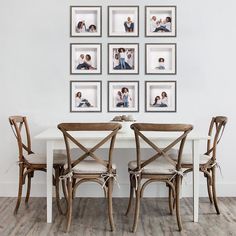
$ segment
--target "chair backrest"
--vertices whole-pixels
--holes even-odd
[[[228,118],[224,116],[215,116],[217,117],[213,117],[211,121],[208,133],[209,136],[213,136],[212,137],[207,143],[207,150],[206,154],[211,156],[211,157],[214,161],[216,158],[216,149],[217,145],[220,141],[224,132],[225,127],[228,120]]]
[[[59,128],[62,132],[64,137],[66,147],[67,155],[68,168],[68,172],[70,172],[73,167],[78,164],[86,158],[91,156],[94,160],[108,168],[108,172],[112,170],[112,156],[116,137],[117,133],[122,126],[120,124],[116,123],[62,123],[58,125],[58,130]],[[71,132],[72,131],[110,131],[109,134],[93,147],[88,149],[83,145],[75,138]],[[99,157],[93,153],[97,150],[107,142],[109,141],[110,139],[110,145],[109,150],[108,161],[104,160],[104,158]],[[73,142],[79,149],[81,149],[84,153],[75,160],[74,160],[72,164],[71,157],[71,152],[70,143],[69,141]]]
[[[193,128],[193,126],[188,124],[161,124],[139,123],[135,123],[131,125],[131,127],[134,131],[136,144],[137,158],[137,166],[136,171],[138,171],[150,163],[154,161],[158,158],[162,156],[178,171],[181,169],[181,160],[183,149],[187,135]],[[164,148],[163,147],[159,147],[146,136],[142,133],[145,131],[164,132],[176,132],[179,134],[174,140]],[[140,151],[140,138],[141,138],[151,147],[156,151],[156,154],[152,156],[144,161],[141,160]],[[169,157],[168,153],[175,145],[179,144],[178,156],[178,160],[174,161],[171,157]],[[156,137],[158,138],[158,133]]]
[[[22,161],[24,152],[24,150],[28,153],[26,154],[31,154],[33,153],[31,149],[31,141],[29,128],[26,117],[22,116],[10,116],[9,119],[10,124],[13,132],[17,140],[19,152],[19,160]],[[24,142],[23,144],[23,139],[22,130],[25,130],[26,141],[26,145]]]

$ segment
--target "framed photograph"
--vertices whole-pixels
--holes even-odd
[[[146,81],[145,84],[145,111],[148,112],[176,112],[176,81]]]
[[[139,45],[137,44],[108,44],[108,74],[138,74],[139,72]]]
[[[138,112],[139,110],[139,82],[137,81],[108,81],[108,112]]]
[[[71,81],[70,84],[70,111],[73,112],[101,112],[102,103],[101,100],[102,90],[101,81]]]
[[[177,27],[176,20],[176,6],[146,6],[145,9],[145,23],[146,27],[145,32],[146,37],[176,37],[176,25]]]
[[[148,74],[176,74],[176,44],[146,44],[146,60],[145,73]]]
[[[138,37],[139,35],[139,6],[108,6],[108,36],[111,37]]]
[[[73,37],[101,37],[102,33],[102,10],[101,6],[71,6],[70,9],[70,36]]]
[[[95,74],[100,74],[102,73],[101,64],[101,60],[102,56],[101,51],[101,44],[85,44],[79,43],[81,44],[70,44],[70,73],[73,74],[90,74],[88,75]]]

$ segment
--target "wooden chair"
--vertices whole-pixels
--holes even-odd
[[[26,117],[22,116],[10,116],[9,120],[12,130],[17,140],[18,145],[19,157],[18,163],[19,167],[19,180],[18,193],[18,197],[15,209],[13,214],[17,214],[21,201],[22,193],[22,189],[25,182],[26,177],[28,177],[27,190],[25,201],[26,204],[28,204],[31,188],[31,180],[34,176],[34,171],[42,171],[46,172],[46,156],[37,155],[32,151],[31,146],[31,141],[29,128]],[[60,213],[63,213],[60,206],[59,197],[59,183],[58,179],[63,166],[66,161],[66,156],[61,154],[56,154],[58,155],[54,155],[54,162],[53,166],[55,171],[55,177],[53,181],[56,188],[56,195],[57,205]],[[26,142],[23,141],[26,135]],[[23,134],[22,130],[24,130],[25,134]]]
[[[58,125],[58,128],[62,131],[64,138],[66,147],[67,155],[67,165],[65,165],[64,174],[60,179],[67,179],[67,222],[66,231],[68,232],[70,228],[72,215],[72,201],[75,194],[77,188],[81,183],[88,182],[94,182],[100,184],[103,188],[108,200],[108,209],[110,226],[112,231],[115,229],[113,217],[112,202],[112,194],[113,180],[116,179],[116,166],[112,162],[112,157],[116,136],[118,131],[121,127],[121,125],[116,123],[63,123]],[[77,140],[73,136],[72,131],[85,131],[108,132],[109,134],[93,147],[88,149]],[[99,148],[109,141],[110,140],[109,152],[107,160],[98,156],[95,153]],[[73,162],[71,158],[71,154],[70,141],[85,153],[80,156]]]
[[[189,132],[193,129],[193,125],[181,124],[155,124],[135,123],[130,126],[134,130],[136,145],[136,149],[137,157],[135,161],[131,161],[128,165],[128,169],[130,176],[130,195],[128,207],[126,214],[127,215],[131,208],[134,191],[136,198],[134,220],[132,231],[135,232],[137,228],[137,224],[139,216],[140,206],[140,201],[143,195],[144,190],[147,185],[156,181],[165,182],[169,189],[169,208],[172,215],[173,209],[173,197],[176,208],[176,213],[178,226],[180,231],[182,230],[182,224],[180,216],[179,203],[179,194],[181,181],[183,174],[181,167],[181,159],[184,146],[186,138]],[[182,133],[174,141],[169,144],[164,148],[161,148],[148,139],[147,134],[144,135],[143,131],[150,131],[157,132],[175,132]],[[153,149],[156,153],[151,157],[142,161],[141,152],[140,138]],[[177,161],[173,160],[169,157],[168,153],[175,145],[179,145],[177,156]],[[143,183],[141,181],[145,179],[147,180]]]
[[[199,159],[200,164],[199,169],[203,173],[207,180],[207,184],[208,194],[210,202],[214,204],[217,214],[221,214],[220,213],[217,201],[216,190],[216,178],[215,173],[217,164],[216,159],[216,154],[217,146],[219,143],[222,137],[227,121],[227,117],[221,116],[216,116],[218,117],[213,117],[210,123],[208,134],[208,135],[212,137],[212,139],[208,140],[207,143],[207,150],[204,154],[200,156],[200,161]],[[193,168],[191,154],[183,154],[182,163],[182,168],[188,168],[184,170],[186,174],[187,173],[193,170]],[[172,159],[175,159],[175,155],[173,155]]]

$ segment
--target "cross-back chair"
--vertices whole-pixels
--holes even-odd
[[[202,173],[203,173],[207,180],[207,186],[208,194],[210,202],[214,204],[217,214],[221,214],[220,213],[217,200],[216,191],[216,168],[218,165],[216,161],[217,146],[219,143],[221,139],[228,119],[224,116],[217,116],[212,118],[210,124],[208,132],[208,135],[212,137],[207,142],[207,151],[202,155],[200,155],[199,164],[200,162],[199,169]],[[182,167],[185,168],[185,173],[187,173],[193,170],[193,167],[191,159],[191,154],[184,154],[183,157],[182,163]],[[173,159],[175,159],[174,156]]]
[[[165,182],[169,189],[169,208],[172,215],[173,209],[173,204],[177,205],[176,206],[176,213],[179,230],[182,230],[182,224],[180,215],[179,204],[179,194],[182,175],[181,163],[181,159],[184,146],[186,138],[189,132],[193,129],[193,125],[181,124],[155,124],[137,123],[133,123],[130,128],[134,130],[136,145],[136,160],[129,162],[128,167],[130,178],[130,195],[129,202],[126,214],[127,215],[130,211],[132,205],[132,201],[134,193],[136,198],[134,220],[132,230],[134,233],[136,230],[139,216],[140,206],[140,201],[143,195],[144,190],[150,183],[157,182]],[[158,132],[176,132],[181,133],[178,137],[164,148],[159,146],[148,138],[148,133],[145,131],[151,131],[156,132],[156,137],[158,137]],[[141,154],[141,144],[140,140],[149,145],[156,153],[148,159],[143,160]],[[177,160],[173,160],[169,157],[169,153],[174,146],[179,145],[177,156]],[[142,180],[146,180],[143,184]],[[172,201],[174,198],[174,204]]]
[[[115,229],[113,217],[112,200],[112,194],[113,182],[116,177],[116,166],[112,162],[112,156],[117,132],[121,129],[121,125],[116,123],[62,123],[57,126],[62,131],[64,138],[66,147],[67,155],[67,164],[64,169],[64,173],[61,179],[67,180],[67,222],[66,231],[68,232],[70,228],[72,215],[72,201],[76,191],[77,187],[81,184],[85,182],[95,182],[99,184],[103,187],[105,194],[108,200],[108,212],[110,225],[112,231]],[[85,131],[108,132],[104,138],[90,149],[81,144],[79,140],[73,137],[73,131]],[[107,158],[98,156],[95,152],[105,144],[110,141],[108,156],[108,160]],[[79,156],[76,160],[72,161],[71,156],[71,143],[77,147],[85,153]]]
[[[30,132],[26,116],[10,116],[9,119],[10,125],[15,136],[17,141],[18,146],[18,150],[19,156],[18,154],[19,175],[18,196],[16,206],[14,210],[14,214],[17,214],[21,201],[23,185],[25,184],[26,177],[28,177],[26,198],[25,199],[25,203],[28,204],[31,188],[31,180],[34,176],[34,171],[42,171],[46,172],[46,156],[37,155],[32,151],[31,142]],[[54,162],[53,166],[55,171],[55,177],[53,181],[56,188],[56,195],[57,205],[60,213],[63,213],[59,201],[59,181],[57,181],[59,175],[66,160],[66,156],[61,154],[54,154]]]

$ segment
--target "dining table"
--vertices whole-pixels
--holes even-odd
[[[46,148],[46,155],[47,175],[46,179],[47,193],[47,223],[52,223],[52,206],[53,190],[52,192],[53,185],[52,181],[53,169],[53,155],[54,151],[59,150],[65,150],[65,145],[63,136],[61,131],[55,127],[51,127],[53,128],[48,128],[37,135],[34,138],[38,140],[44,141]],[[200,142],[210,139],[208,135],[201,134],[196,132],[197,131],[193,131],[187,136],[186,145],[188,142],[191,146],[191,150],[193,167],[193,173],[192,171],[193,179],[193,222],[198,222],[199,210],[199,160],[200,154],[199,147]],[[81,142],[86,145],[87,148],[91,148],[99,142],[106,135],[101,132],[92,131],[88,132],[83,131],[81,132],[73,132],[73,136]],[[115,148],[124,149],[136,148],[134,133],[127,129],[118,132],[116,139]],[[178,135],[172,132],[151,132],[148,137],[153,142],[157,141],[170,142],[176,139]],[[142,148],[148,148],[147,144],[141,142]],[[108,147],[108,143],[104,147],[104,148]]]

